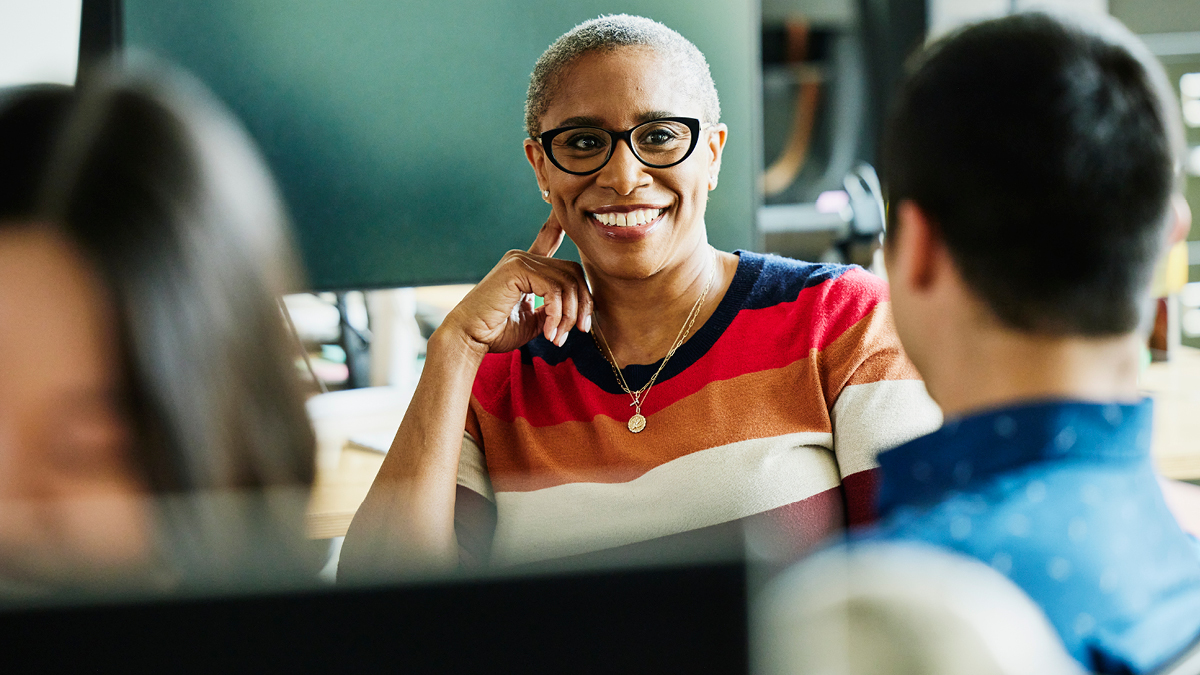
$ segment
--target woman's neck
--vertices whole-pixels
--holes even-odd
[[[648,278],[632,280],[609,277],[585,263],[595,302],[595,321],[619,366],[654,363],[667,354],[711,280],[711,284],[694,320],[689,336],[695,334],[715,310],[729,285],[737,265],[737,257],[731,254],[717,252],[704,241],[700,241],[694,251],[677,264],[666,267]]]

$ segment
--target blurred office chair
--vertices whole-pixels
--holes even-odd
[[[842,177],[841,189],[823,192],[814,203],[765,205],[759,209],[758,226],[764,242],[764,250],[794,258],[856,264],[867,267],[872,264],[875,251],[880,247],[886,223],[882,188],[874,168],[867,163],[860,163]]]
[[[754,619],[755,671],[764,675],[805,674],[838,675],[1026,675],[1079,675],[1085,671],[1067,653],[1044,614],[1015,584],[983,563],[936,548],[918,544],[872,543],[832,549],[816,555],[773,580],[760,596]]]

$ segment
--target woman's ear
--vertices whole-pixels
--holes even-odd
[[[717,123],[710,128],[707,138],[707,146],[710,152],[708,189],[711,191],[717,187],[723,149],[727,138],[728,129],[724,123]]]
[[[544,149],[539,143],[527,137],[524,141],[524,148],[527,159],[534,171],[539,190],[543,199],[549,203],[548,193],[549,185],[546,168],[546,158]]]

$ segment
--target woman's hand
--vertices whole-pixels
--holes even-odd
[[[341,554],[338,575],[369,579],[401,569],[450,569],[459,562],[454,523],[457,472],[468,404],[479,364],[486,352],[508,352],[524,344],[540,332],[561,346],[574,326],[589,330],[593,303],[580,265],[551,258],[565,237],[559,224],[551,215],[528,252],[510,251],[447,317],[431,339],[421,377],[392,446],[349,528]],[[533,294],[545,298],[543,307],[533,309]]]
[[[450,312],[439,329],[462,339],[470,349],[481,355],[488,352],[507,352],[520,347],[541,332],[550,341],[562,347],[573,325],[586,333],[591,327],[593,302],[580,264],[553,258],[565,235],[553,213],[543,225],[529,251],[509,251],[478,285]],[[544,298],[544,305],[534,310],[534,295]]]

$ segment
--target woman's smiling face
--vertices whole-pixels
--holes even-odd
[[[608,163],[596,173],[584,176],[568,174],[551,164],[540,143],[526,140],[526,153],[537,174],[540,188],[549,191],[554,213],[590,268],[618,278],[644,279],[690,255],[705,241],[704,220],[708,191],[714,188],[727,128],[721,124],[703,126],[693,154],[680,164],[664,169],[649,168],[639,161],[625,142],[618,142]],[[679,83],[685,78],[674,75],[672,64],[648,47],[624,47],[613,50],[587,53],[573,62],[559,78],[557,90],[541,121],[541,131],[575,125],[588,125],[621,132],[650,120],[665,117],[691,117],[703,120],[702,103]]]

